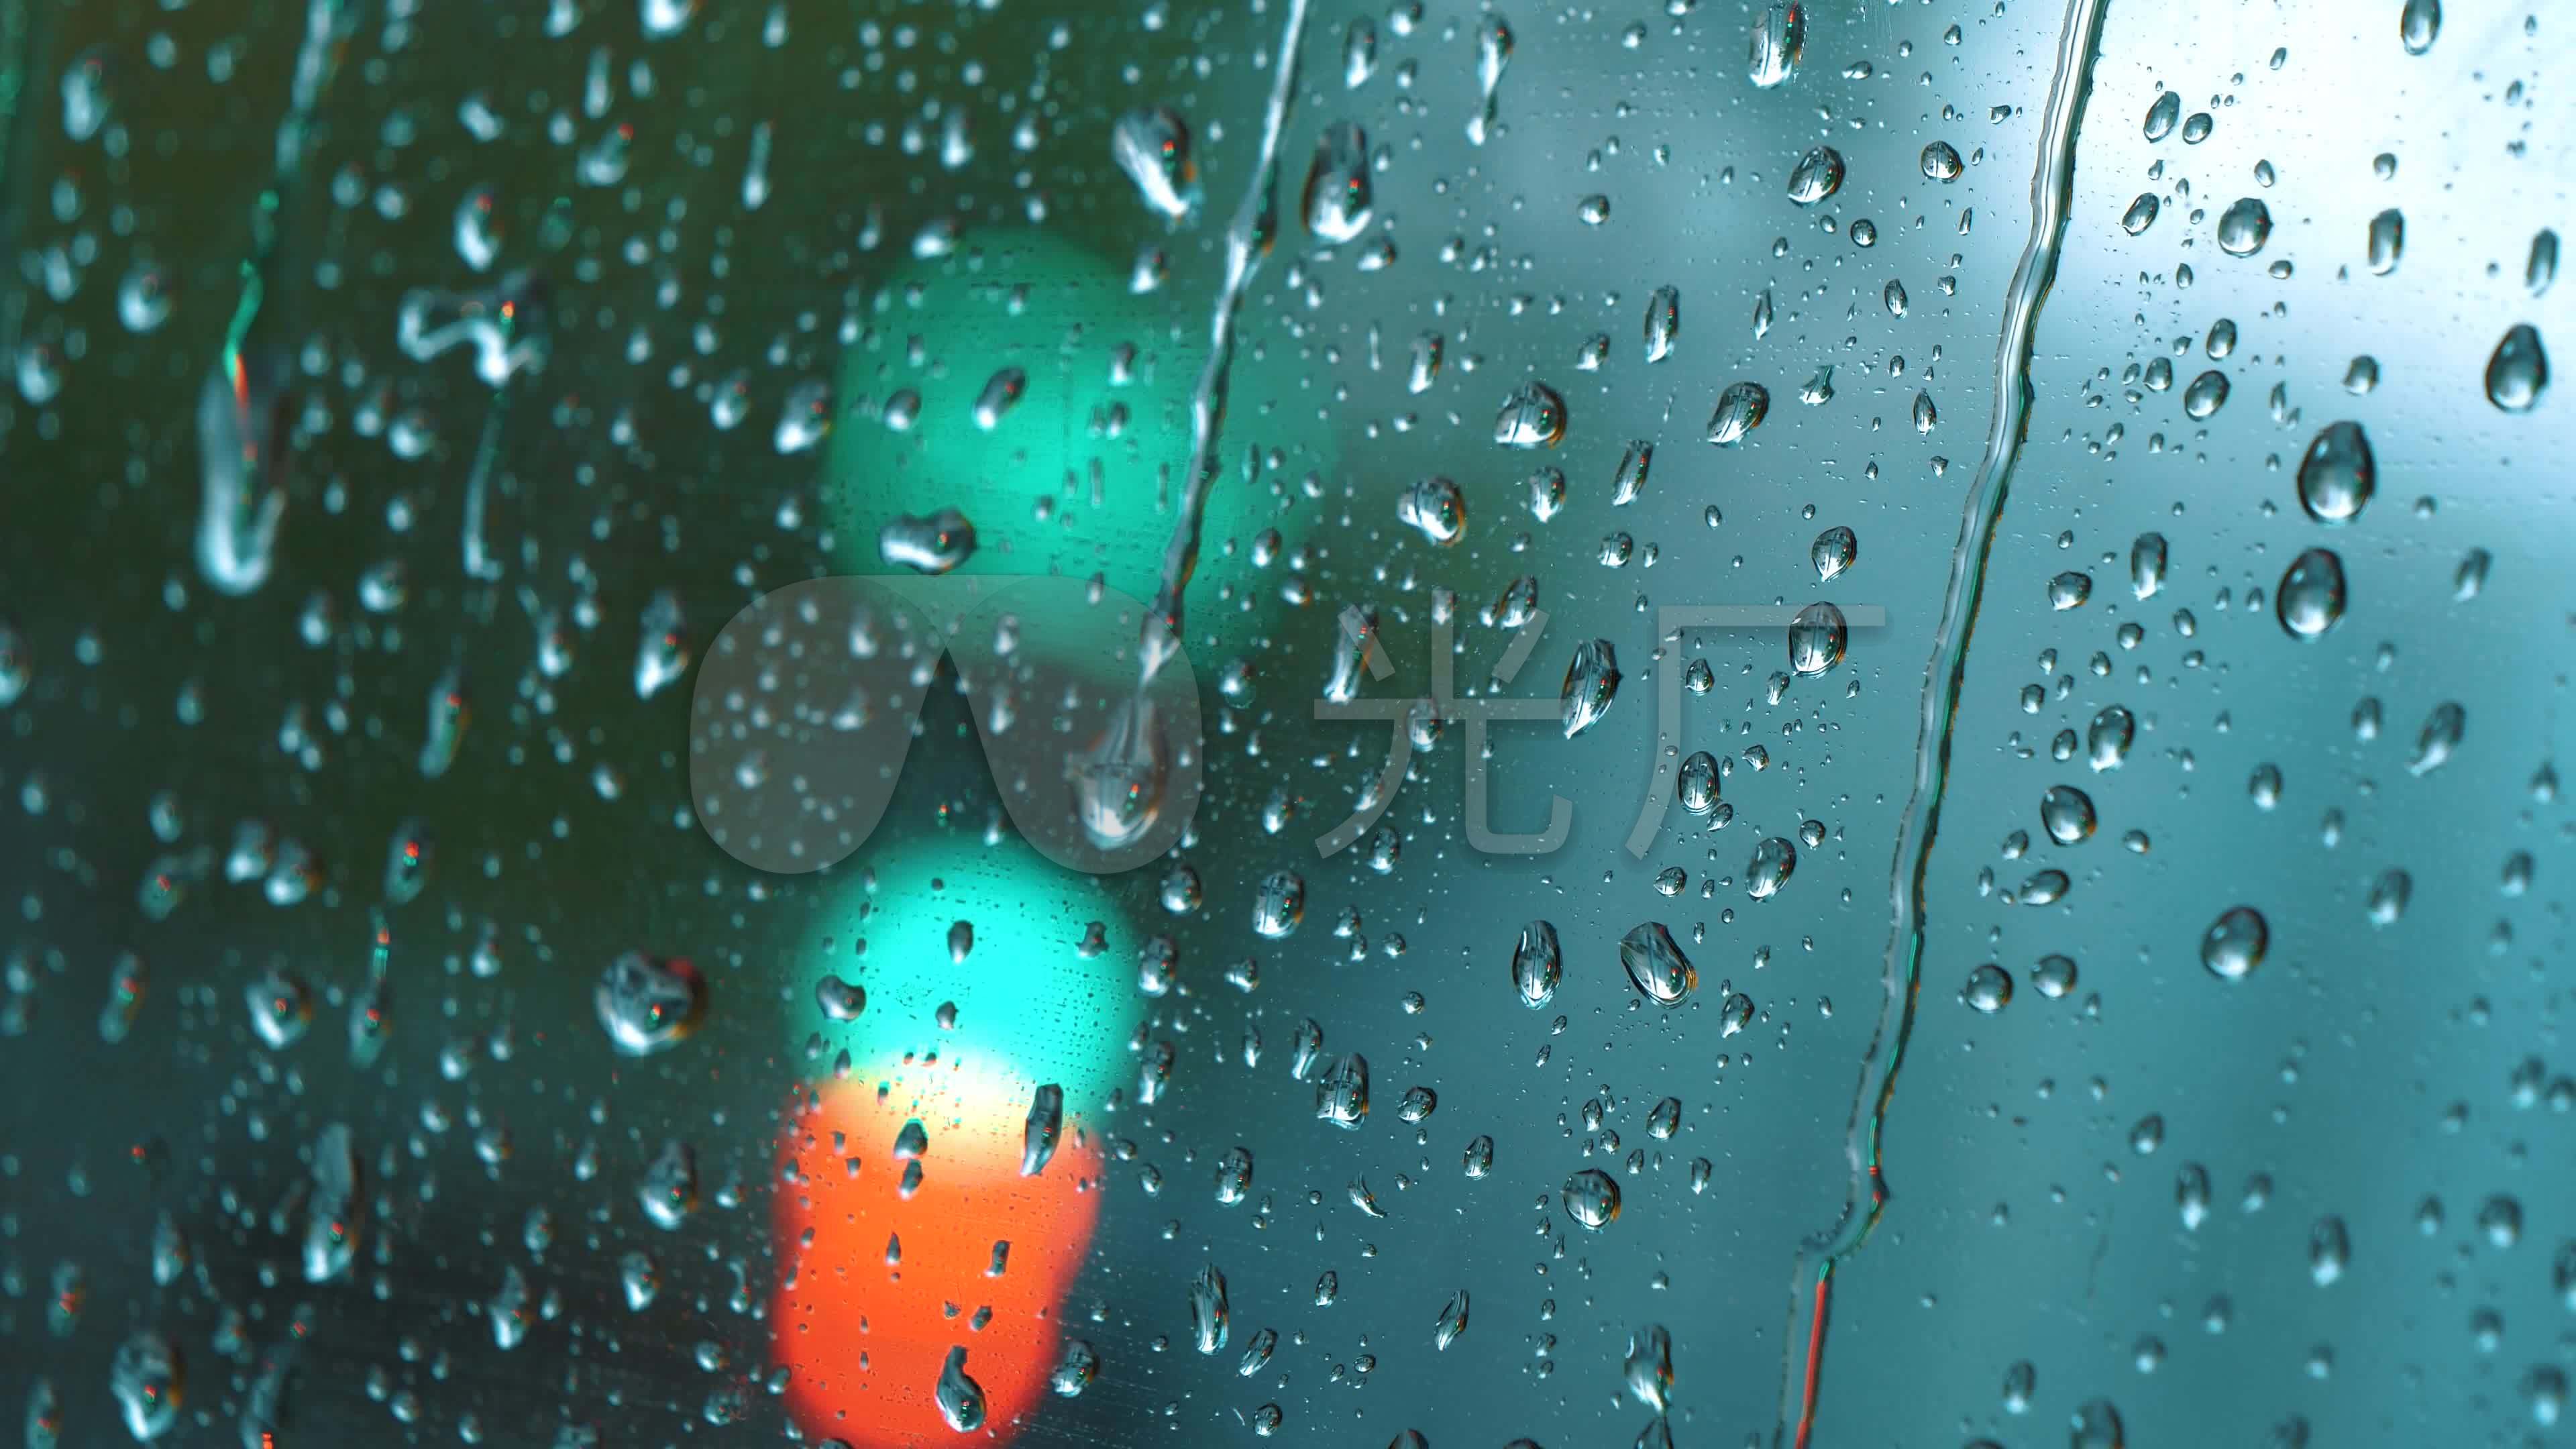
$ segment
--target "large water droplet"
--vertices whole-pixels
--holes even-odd
[[[1727,387],[1720,395],[1705,431],[1706,441],[1718,446],[1732,446],[1761,424],[1768,411],[1768,391],[1761,383],[1741,381]]]
[[[2205,420],[2215,414],[2224,404],[2230,392],[2229,380],[2222,371],[2211,369],[2202,372],[2185,388],[2182,401],[2185,414],[2195,420]]]
[[[2232,256],[2250,256],[2260,251],[2268,240],[2272,223],[2267,207],[2260,199],[2248,197],[2234,202],[2220,216],[2216,237],[2221,250]]]
[[[2457,702],[2443,702],[2435,706],[2420,729],[2415,752],[2407,767],[2412,775],[2423,776],[2447,763],[2455,753],[2464,735],[2465,709]]]
[[[1680,323],[1679,291],[1675,286],[1666,285],[1657,287],[1651,296],[1644,315],[1643,331],[1645,355],[1648,362],[1660,362],[1670,355],[1677,340]]]
[[[185,1401],[186,1375],[180,1349],[160,1333],[147,1330],[135,1333],[118,1347],[110,1364],[109,1386],[130,1437],[146,1444],[176,1427]]]
[[[968,1352],[964,1345],[950,1346],[936,1384],[934,1398],[943,1419],[951,1429],[961,1434],[971,1433],[983,1427],[987,1412],[984,1390],[966,1371]]]
[[[1620,1212],[1620,1190],[1616,1180],[1601,1170],[1588,1168],[1572,1174],[1562,1186],[1561,1199],[1567,1212],[1583,1227],[1597,1231],[1615,1219]]]
[[[1534,920],[1522,927],[1511,960],[1512,980],[1523,1005],[1535,1009],[1547,1005],[1554,995],[1562,974],[1562,956],[1557,933],[1552,924],[1544,920]]]
[[[2071,846],[2082,842],[2094,833],[2096,826],[2095,808],[2086,792],[2069,785],[2057,785],[2048,789],[2043,796],[2040,811],[2043,825],[2050,838],[2060,845]]]
[[[1316,1079],[1315,1096],[1316,1119],[1347,1129],[1355,1129],[1364,1123],[1369,1111],[1369,1067],[1364,1056],[1354,1053],[1336,1057],[1323,1067]]]
[[[1355,122],[1343,121],[1327,125],[1320,134],[1305,183],[1301,207],[1308,230],[1327,245],[1353,241],[1365,231],[1374,208],[1366,132]]]
[[[1845,162],[1839,151],[1830,146],[1818,145],[1807,151],[1794,166],[1788,178],[1787,191],[1791,200],[1801,206],[1810,206],[1830,198],[1842,185],[1845,175]]]
[[[2339,524],[2354,520],[2370,501],[2375,489],[2375,458],[2367,437],[2359,422],[2337,420],[2320,431],[2311,442],[2299,465],[2296,481],[2301,504],[2310,517],[2322,523]]]
[[[1178,224],[1193,212],[1200,198],[1188,124],[1168,107],[1141,107],[1123,114],[1112,128],[1111,143],[1113,158],[1134,184],[1145,206],[1168,222]]]
[[[2369,224],[2367,243],[2367,259],[2370,270],[2376,275],[2386,275],[2394,271],[2402,258],[2404,239],[2404,220],[2401,210],[2390,208],[2377,213]]]
[[[707,996],[704,980],[687,960],[659,958],[631,951],[619,956],[605,969],[594,993],[595,1010],[612,1043],[625,1054],[643,1056],[670,1049],[694,1031],[704,1014]]]
[[[1844,658],[1848,642],[1848,627],[1845,615],[1831,602],[1819,601],[1801,608],[1788,627],[1787,640],[1790,669],[1798,676],[1818,675],[1830,670]]]
[[[1751,29],[1747,69],[1749,79],[1756,88],[1774,88],[1792,78],[1802,56],[1805,33],[1803,6],[1795,3],[1774,3],[1756,16]]]
[[[1631,1335],[1628,1352],[1623,1364],[1623,1378],[1630,1393],[1641,1403],[1660,1414],[1669,1407],[1669,1393],[1674,1377],[1671,1359],[1671,1340],[1668,1330],[1659,1325],[1650,1325]]]
[[[2549,365],[2539,332],[2531,324],[2516,324],[2503,337],[2492,354],[2485,373],[2485,391],[2490,402],[2499,409],[2511,413],[2529,412],[2538,402],[2549,384]]]
[[[1595,639],[1578,644],[1566,672],[1561,691],[1561,713],[1564,738],[1571,739],[1596,724],[1609,710],[1622,677],[1610,641]]]
[[[1419,479],[1398,498],[1398,517],[1436,545],[1447,546],[1456,543],[1463,534],[1467,519],[1464,495],[1456,483],[1443,475]]]
[[[1036,1176],[1041,1174],[1057,1148],[1062,1128],[1064,1095],[1061,1086],[1047,1083],[1035,1089],[1024,1125],[1024,1153],[1020,1171],[1022,1176]]]
[[[2160,92],[2152,103],[2144,120],[2143,129],[2145,139],[2151,143],[2158,142],[2170,135],[2178,123],[2181,115],[2181,99],[2178,92],[2167,90]]]
[[[1435,1350],[1445,1351],[1465,1330],[1469,1321],[1470,1301],[1469,1292],[1462,1287],[1443,1306],[1435,1320],[1433,1332]]]
[[[1640,993],[1661,1005],[1672,1006],[1683,1000],[1696,985],[1696,969],[1661,922],[1649,921],[1632,928],[1620,942],[1620,957],[1630,981]]]
[[[2346,585],[2339,557],[2331,550],[2316,548],[2301,553],[2286,569],[2275,592],[2275,613],[2283,629],[2295,638],[2310,638],[2324,633],[2340,620],[2346,605]]]
[[[1563,437],[1569,420],[1562,397],[1546,383],[1533,379],[1522,384],[1507,397],[1497,415],[1493,438],[1498,445],[1518,449],[1531,449],[1556,446]]]
[[[2268,925],[2261,913],[2249,906],[2236,906],[2222,913],[2205,931],[2201,945],[2201,960],[2212,974],[2231,981],[2244,979],[2261,963],[2269,947]]]
[[[1748,895],[1758,900],[1772,896],[1784,887],[1795,871],[1798,856],[1795,847],[1787,838],[1773,837],[1761,841],[1756,847],[1746,871]]]
[[[2422,55],[2429,51],[2437,39],[2442,19],[2441,0],[2406,0],[2399,19],[2400,40],[2409,55]]]
[[[676,1231],[699,1207],[699,1177],[694,1149],[687,1143],[675,1138],[667,1140],[660,1154],[647,1169],[637,1187],[637,1200],[649,1220],[665,1231]]]

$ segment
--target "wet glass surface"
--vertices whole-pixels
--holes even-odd
[[[2564,926],[2562,411],[2547,370],[2568,177],[2563,20],[2532,4],[1738,3],[1575,9],[630,3],[0,4],[6,71],[0,418],[0,962],[0,1381],[34,1446],[170,1442],[1225,1441],[1722,1444],[2545,1441],[2566,1394]]]

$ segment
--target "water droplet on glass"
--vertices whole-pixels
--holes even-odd
[[[816,1005],[828,1020],[844,1022],[856,1019],[863,1011],[866,1003],[866,994],[863,988],[835,974],[827,974],[816,984]]]
[[[1792,79],[1802,56],[1805,33],[1803,6],[1795,3],[1774,3],[1756,16],[1751,29],[1747,73],[1754,87],[1768,89]]]
[[[1709,752],[1697,751],[1685,759],[1678,773],[1677,794],[1684,809],[1695,815],[1705,815],[1714,810],[1719,801],[1720,787],[1717,763]]]
[[[1479,24],[1476,35],[1476,67],[1480,96],[1478,108],[1467,123],[1466,135],[1471,145],[1482,146],[1494,131],[1498,115],[1498,88],[1514,51],[1514,35],[1507,21],[1500,16],[1488,13]]]
[[[1141,107],[1123,114],[1112,127],[1111,150],[1116,163],[1129,176],[1146,208],[1174,225],[1190,217],[1200,199],[1189,126],[1178,114],[1167,107]]]
[[[1946,182],[1957,178],[1964,169],[1962,159],[1957,150],[1946,141],[1934,140],[1923,147],[1920,158],[1922,173],[1929,179]]]
[[[1844,659],[1848,641],[1848,624],[1840,609],[1830,602],[1819,601],[1802,607],[1790,622],[1787,635],[1789,661],[1792,672],[1800,676],[1819,675],[1831,669]]]
[[[1675,286],[1666,285],[1657,287],[1651,296],[1645,312],[1643,328],[1645,356],[1648,362],[1660,362],[1670,355],[1677,340],[1680,318],[1679,292]]]
[[[886,563],[926,574],[944,574],[964,564],[974,554],[978,539],[973,524],[963,513],[953,507],[925,516],[900,515],[882,526],[879,533],[879,555]]]
[[[2312,1229],[2309,1244],[2309,1261],[2311,1277],[2318,1286],[2330,1285],[2342,1277],[2349,1263],[2350,1247],[2348,1232],[2341,1218],[2330,1215],[2319,1219]]]
[[[1327,125],[1320,134],[1305,184],[1301,207],[1308,231],[1324,243],[1336,245],[1354,240],[1366,230],[1374,207],[1366,132],[1355,122],[1343,121]]]
[[[1561,1199],[1567,1212],[1583,1227],[1597,1231],[1615,1219],[1620,1210],[1620,1190],[1615,1179],[1598,1169],[1583,1169],[1570,1176],[1562,1186]]]
[[[313,997],[309,985],[282,965],[273,965],[249,982],[244,988],[245,1002],[254,1031],[270,1049],[284,1049],[305,1036],[313,1016]]]
[[[2232,256],[2249,256],[2261,251],[2268,239],[2272,224],[2267,206],[2259,198],[2243,198],[2231,204],[2221,215],[2217,229],[2217,242],[2222,251]]]
[[[2281,627],[2294,638],[2312,638],[2329,630],[2341,619],[2347,600],[2345,578],[2339,557],[2332,550],[2312,548],[2299,555],[2286,569],[2275,592],[2275,612]]]
[[[2365,907],[2368,918],[2374,926],[2384,927],[2395,924],[2402,916],[2411,897],[2411,876],[2404,870],[2391,868],[2375,878],[2366,898]]]
[[[2377,213],[2369,224],[2367,243],[2367,263],[2373,274],[2386,275],[2394,271],[2401,260],[2404,240],[2404,220],[2401,210],[2390,208]]]
[[[2093,803],[2085,792],[2072,786],[2058,785],[2047,790],[2042,799],[2040,812],[2043,825],[2050,838],[2060,845],[2069,846],[2081,843],[2095,833],[2096,819]]]
[[[149,1443],[177,1426],[185,1399],[186,1379],[184,1361],[178,1348],[161,1334],[149,1330],[138,1332],[119,1345],[110,1363],[109,1386],[129,1435],[138,1442]]]
[[[2145,139],[2151,143],[2159,142],[2172,133],[2180,118],[2181,99],[2178,92],[2167,90],[2160,92],[2150,107],[2144,120],[2143,129]]]
[[[1373,73],[1377,58],[1378,36],[1374,22],[1365,17],[1351,19],[1345,30],[1344,45],[1344,77],[1346,88],[1355,89],[1365,83]]]
[[[704,1015],[707,998],[705,983],[693,965],[685,960],[659,958],[631,950],[615,959],[603,973],[594,993],[595,1010],[613,1045],[628,1055],[643,1056],[670,1049],[694,1031]]]
[[[1668,1408],[1674,1375],[1671,1359],[1671,1342],[1668,1330],[1659,1325],[1650,1325],[1630,1335],[1628,1352],[1623,1364],[1623,1377],[1630,1394],[1641,1403],[1660,1414]]]
[[[1554,447],[1562,440],[1569,421],[1562,397],[1549,385],[1534,379],[1521,384],[1505,400],[1495,419],[1494,441],[1501,446],[1518,449]]]
[[[963,1345],[951,1345],[936,1383],[934,1398],[942,1418],[952,1430],[961,1434],[971,1433],[983,1427],[987,1411],[985,1394],[980,1384],[966,1372],[968,1352]]]
[[[1561,691],[1561,712],[1564,738],[1572,739],[1605,717],[1622,679],[1611,643],[1603,639],[1594,639],[1578,644],[1567,669]]]
[[[2435,706],[2420,729],[2414,756],[2407,767],[2412,775],[2423,776],[2449,762],[2464,736],[2465,710],[2456,702],[2444,702]]]
[[[1796,847],[1785,838],[1773,837],[1761,841],[1757,846],[1746,870],[1748,896],[1763,899],[1775,894],[1785,885],[1795,871],[1797,860]]]
[[[1369,1071],[1365,1057],[1355,1053],[1336,1057],[1323,1067],[1315,1082],[1315,1117],[1346,1129],[1356,1129],[1365,1121],[1369,1107]]]
[[[1514,985],[1524,1005],[1533,1009],[1547,1005],[1554,995],[1562,974],[1562,955],[1556,930],[1550,922],[1534,919],[1522,928],[1512,956],[1511,968]]]
[[[1620,959],[1632,984],[1643,995],[1661,1005],[1672,1006],[1683,1000],[1696,985],[1696,970],[1663,924],[1650,921],[1632,928],[1620,942]]]
[[[281,364],[266,354],[246,354],[227,348],[222,364],[210,374],[200,394],[196,421],[201,463],[202,504],[194,550],[201,573],[214,588],[229,595],[247,595],[263,585],[271,572],[276,541],[287,500],[284,460],[277,428],[285,404]]]
[[[1469,1320],[1470,1302],[1468,1290],[1461,1288],[1444,1304],[1435,1320],[1433,1334],[1435,1350],[1446,1350],[1465,1330]]]
[[[2113,1407],[2109,1399],[2093,1399],[2077,1410],[2067,1424],[2067,1449],[2128,1449],[2128,1431],[2120,1424],[2120,1411]]]
[[[1611,502],[1613,506],[1625,506],[1634,502],[1643,492],[1650,476],[1654,450],[1653,444],[1645,440],[1632,440],[1627,446],[1614,472]],[[1620,561],[1624,563],[1624,551]]]
[[[1463,493],[1455,482],[1444,476],[1433,476],[1417,480],[1398,499],[1398,517],[1436,545],[1446,546],[1456,543],[1463,534],[1466,523],[1466,506]]]
[[[2252,907],[2236,906],[2222,913],[2205,931],[2201,945],[2201,959],[2210,973],[2229,981],[2242,980],[2262,962],[2269,945],[2268,925],[2263,916]]]
[[[1305,902],[1305,882],[1296,872],[1285,870],[1269,872],[1260,882],[1255,895],[1252,924],[1259,935],[1273,939],[1283,938],[1296,930],[1302,919]]]
[[[2225,373],[2211,368],[2199,374],[2185,389],[2182,400],[2185,415],[2195,420],[2205,420],[2215,414],[2224,404],[2229,394],[2230,385]]]
[[[2357,421],[2337,421],[2322,429],[2311,442],[2299,466],[2296,479],[2301,504],[2312,520],[2337,525],[2354,520],[2369,502],[2375,490],[2375,458],[2365,432]]]
[[[648,1167],[637,1187],[638,1202],[649,1220],[665,1231],[676,1231],[699,1207],[699,1179],[694,1149],[676,1138],[667,1140],[661,1152]]]
[[[653,595],[642,612],[633,678],[637,699],[648,699],[685,674],[691,657],[686,621],[676,592],[664,588]]]
[[[1097,1353],[1086,1340],[1069,1337],[1062,1346],[1056,1363],[1049,1376],[1049,1386],[1052,1392],[1063,1398],[1077,1398],[1093,1381],[1099,1372],[1100,1360]]]
[[[2406,0],[2399,19],[2400,38],[2406,52],[2411,55],[2422,55],[2430,50],[2437,38],[2442,18],[2441,0]]]
[[[972,417],[978,429],[989,432],[997,428],[1027,390],[1027,377],[1025,371],[1016,367],[1004,367],[993,373],[984,384],[973,406]]]
[[[2509,413],[2527,412],[2534,408],[2549,384],[2549,365],[2540,334],[2528,323],[2514,325],[2497,344],[2485,371],[2485,395],[2496,408]]]
[[[1741,381],[1727,387],[1720,395],[1705,431],[1706,441],[1718,446],[1732,446],[1761,424],[1768,411],[1768,392],[1760,383]]]
[[[2134,236],[2140,235],[2150,228],[2160,213],[2160,200],[2153,192],[2142,192],[2132,201],[2122,216],[2121,225],[2128,234]]]
[[[1025,1121],[1023,1158],[1020,1170],[1022,1176],[1036,1176],[1042,1173],[1057,1147],[1060,1138],[1063,1115],[1063,1091],[1059,1085],[1045,1084],[1035,1089]]]
[[[2545,293],[2553,285],[2559,263],[2560,239],[2554,230],[2545,228],[2534,234],[2528,253],[2525,274],[2525,286],[2532,296],[2537,297]]]
[[[1835,526],[1820,533],[1811,545],[1810,558],[1820,582],[1830,581],[1851,567],[1856,561],[1857,545],[1856,534],[1849,527]]]
[[[1996,963],[1984,963],[1973,969],[1962,989],[1962,1000],[1972,1009],[1982,1014],[1990,1014],[2000,1011],[2010,1002],[2013,992],[2011,976]]]
[[[1839,151],[1829,146],[1818,145],[1807,151],[1793,167],[1787,182],[1787,193],[1792,201],[1801,206],[1811,206],[1830,198],[1842,185],[1845,175],[1845,162]]]

